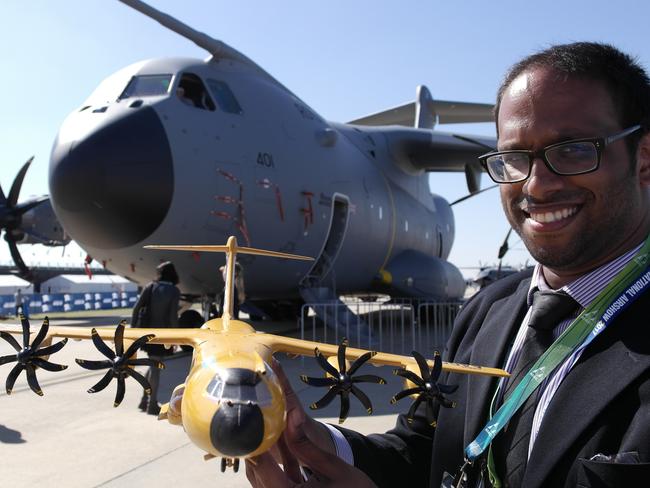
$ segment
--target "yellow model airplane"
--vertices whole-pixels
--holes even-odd
[[[373,410],[369,399],[356,385],[362,382],[385,383],[379,376],[354,374],[364,362],[399,367],[394,373],[406,378],[407,389],[393,396],[392,403],[410,395],[416,398],[408,414],[410,420],[420,404],[425,401],[427,418],[434,425],[433,410],[434,400],[448,407],[454,405],[444,396],[454,391],[455,387],[436,383],[441,371],[498,376],[508,376],[505,371],[493,368],[442,362],[438,353],[428,362],[416,352],[413,357],[348,348],[346,340],[338,346],[256,332],[252,325],[232,318],[235,258],[238,253],[308,260],[312,258],[239,246],[234,236],[229,238],[226,246],[146,246],[154,249],[225,252],[227,257],[224,311],[222,318],[210,320],[199,329],[138,328],[126,329],[124,321],[115,328],[89,329],[66,327],[50,327],[47,317],[37,335],[30,334],[29,322],[22,316],[22,328],[0,326],[0,335],[18,351],[15,355],[0,357],[0,365],[16,362],[6,381],[6,390],[9,395],[18,376],[25,369],[30,388],[39,395],[43,394],[36,378],[36,368],[59,372],[68,366],[48,362],[49,356],[59,351],[69,339],[91,339],[106,360],[76,360],[79,365],[88,369],[108,369],[106,375],[88,391],[92,393],[104,389],[114,377],[118,381],[114,406],[119,406],[124,396],[126,378],[130,376],[140,383],[146,391],[150,388],[146,379],[133,368],[139,365],[164,366],[159,362],[149,358],[137,359],[137,351],[146,343],[170,345],[191,345],[194,349],[192,363],[185,383],[175,388],[169,403],[163,405],[159,418],[176,425],[182,425],[192,442],[206,452],[206,458],[222,457],[222,471],[227,466],[238,468],[240,459],[259,455],[273,446],[285,428],[285,399],[279,383],[270,366],[273,354],[279,352],[295,355],[314,355],[328,375],[318,378],[300,377],[303,381],[313,386],[330,387],[324,397],[309,407],[315,409],[329,404],[337,395],[341,396],[340,422],[347,418],[350,393],[358,398],[370,414]],[[23,348],[10,334],[23,335]],[[52,338],[66,338],[52,346]],[[104,341],[115,342],[114,352]],[[333,365],[338,360],[338,369]]]

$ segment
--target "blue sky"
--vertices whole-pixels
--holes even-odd
[[[152,5],[227,43],[249,56],[328,120],[343,122],[414,99],[416,85],[426,84],[436,99],[491,102],[506,68],[523,56],[554,43],[582,40],[609,42],[637,57],[646,68],[650,68],[650,46],[647,20],[650,16],[650,3],[642,0],[538,2],[506,0],[409,1],[333,0],[326,2],[277,0],[271,1],[151,0]],[[79,105],[106,76],[137,60],[168,56],[207,57],[206,52],[115,0],[3,0],[0,5],[0,58],[4,66],[0,78],[0,149],[2,153],[0,181],[6,193],[22,163],[31,155],[36,155],[20,196],[48,193],[47,172],[50,148],[62,119]],[[493,190],[454,207],[457,233],[450,260],[460,267],[496,262],[496,252],[508,228],[500,207],[498,192]],[[435,173],[431,178],[431,189],[451,201],[467,193],[463,175]],[[22,253],[27,261],[60,259],[62,250],[41,251],[40,246],[23,246]],[[491,135],[495,133],[490,123],[460,126],[440,126],[440,130]],[[524,263],[529,257],[516,236],[510,239],[512,249],[505,261],[512,264]],[[70,249],[69,259],[80,264],[82,252]],[[8,259],[7,247],[0,243],[0,262]],[[484,185],[491,184],[485,175]]]

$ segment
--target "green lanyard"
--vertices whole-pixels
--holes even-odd
[[[555,368],[579,347],[584,348],[598,335],[602,332],[619,313],[641,295],[642,291],[650,286],[650,272],[647,271],[650,258],[650,237],[649,235],[640,250],[610,282],[607,286],[577,318],[568,327],[535,363],[479,434],[465,449],[466,460],[471,463],[485,452],[498,432],[505,426],[514,414]],[[493,455],[488,454],[488,469],[493,486],[500,488],[501,484],[495,474]],[[621,306],[620,301],[626,302]]]

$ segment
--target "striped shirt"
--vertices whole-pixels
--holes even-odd
[[[641,243],[633,249],[604,265],[566,285],[560,288],[580,304],[578,310],[558,324],[553,331],[554,340],[558,338],[581,312],[586,308],[634,256],[644,243]],[[546,411],[561,383],[579,359],[584,350],[584,346],[580,346],[544,380],[537,393],[538,397],[537,405],[532,425],[528,454],[530,456],[537,436]],[[537,264],[534,270],[527,298],[529,310],[522,322],[504,367],[508,372],[512,372],[521,352],[526,333],[533,296],[537,290],[551,290],[543,276],[541,265]],[[498,404],[502,402],[502,395],[508,379],[502,378],[499,385]]]

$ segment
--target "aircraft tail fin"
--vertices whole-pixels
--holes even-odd
[[[236,257],[237,253],[257,255],[289,259],[304,260],[314,260],[310,257],[254,248],[238,246],[236,237],[230,235],[226,245],[148,245],[143,247],[147,249],[168,250],[177,250],[199,252],[221,252],[226,253],[224,308],[221,325],[224,329],[228,329],[229,323],[233,316],[233,301],[234,297]]]

